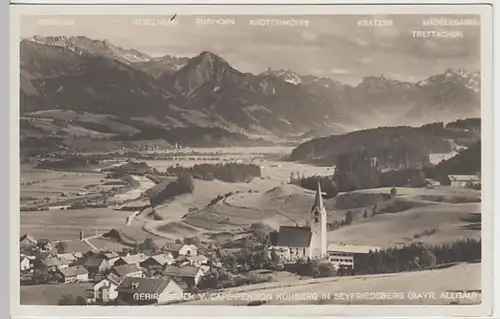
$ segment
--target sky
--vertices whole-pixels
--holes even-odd
[[[423,21],[429,18],[440,19],[479,19],[479,16],[463,16],[393,15],[379,16],[332,15],[326,16],[275,17],[263,16],[221,16],[216,18],[234,19],[234,24],[222,25],[197,24],[195,19],[214,18],[205,16],[176,16],[171,23],[169,16],[72,16],[56,17],[24,16],[21,21],[21,37],[41,36],[85,36],[93,39],[108,40],[113,44],[125,48],[133,48],[153,56],[171,55],[192,57],[203,51],[208,51],[220,55],[235,68],[243,72],[259,73],[269,68],[290,70],[303,75],[308,74],[333,78],[342,82],[354,84],[366,76],[380,76],[403,81],[417,81],[432,75],[441,73],[448,68],[460,68],[471,72],[480,70],[480,26],[424,26]],[[251,20],[262,19],[294,19],[308,21],[308,26],[251,26]],[[460,31],[464,37],[452,38],[415,38],[412,31]],[[392,20],[392,26],[382,27],[358,27],[358,20],[381,20]],[[142,19],[150,19],[147,24]]]

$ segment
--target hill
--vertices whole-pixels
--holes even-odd
[[[292,151],[290,160],[327,165],[336,165],[340,157],[346,155],[363,150],[368,152],[372,158],[376,158],[379,165],[383,168],[397,169],[402,168],[409,168],[417,165],[421,167],[429,162],[428,155],[435,153],[448,153],[452,151],[456,144],[471,144],[480,140],[480,119],[478,125],[476,119],[469,119],[469,121],[476,124],[475,129],[462,128],[458,122],[452,122],[446,126],[441,122],[429,124],[418,127],[399,126],[395,127],[381,127],[374,129],[362,130],[340,135],[334,135],[310,140],[301,144]]]

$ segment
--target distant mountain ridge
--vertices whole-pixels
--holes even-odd
[[[206,51],[192,58],[168,56],[155,58],[134,49],[124,49],[105,41],[89,39],[83,36],[67,37],[34,37],[21,41],[21,113],[55,109],[82,111],[128,118],[133,117],[141,118],[150,117],[168,129],[179,127],[218,127],[237,133],[288,136],[299,136],[306,132],[341,133],[375,125],[418,124],[478,116],[480,112],[479,87],[481,75],[460,70],[450,70],[415,83],[396,81],[381,77],[366,76],[357,86],[346,85],[332,79],[297,74],[290,70],[268,70],[258,74],[244,73],[237,70],[221,57]]]

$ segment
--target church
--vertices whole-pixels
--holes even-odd
[[[314,259],[327,259],[327,217],[326,210],[323,204],[321,189],[319,179],[314,203],[309,214],[309,227],[291,226],[281,226],[278,232],[272,233],[270,237],[270,248],[274,250],[281,259],[286,262],[294,262],[300,258],[313,260]]]

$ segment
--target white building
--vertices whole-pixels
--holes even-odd
[[[21,272],[29,270],[32,268],[32,264],[30,259],[29,258],[25,256],[21,256],[20,259],[20,270]]]
[[[105,278],[93,285],[93,287],[87,290],[87,303],[91,304],[97,302],[102,303],[106,303],[113,300],[117,298],[118,294],[117,288],[122,280],[123,279],[111,274]]]
[[[470,185],[479,185],[481,184],[481,180],[479,176],[475,175],[449,175],[450,182],[452,187],[465,187],[469,184]]]
[[[329,262],[337,269],[342,267],[354,269],[355,256],[361,254],[367,254],[371,252],[375,252],[381,249],[378,247],[364,246],[350,245],[340,244],[336,244],[330,243],[327,248]]]
[[[66,268],[62,269],[59,269],[58,272],[60,273],[64,283],[86,282],[89,280],[88,275],[88,271],[83,267],[79,266],[75,266],[73,267]]]
[[[300,258],[318,259],[327,257],[327,214],[322,200],[320,183],[318,182],[315,201],[310,213],[310,227],[286,226],[281,226],[275,237],[271,236],[271,247],[284,262],[293,262]]]

